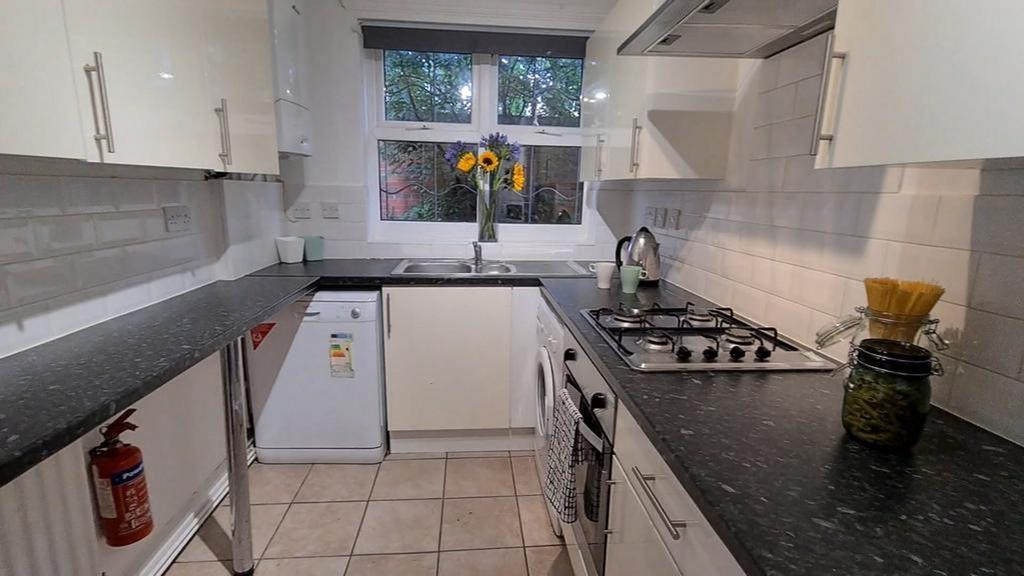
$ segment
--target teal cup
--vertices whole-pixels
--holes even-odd
[[[304,236],[305,245],[304,249],[306,261],[319,261],[324,259],[324,238],[321,236]]]
[[[622,289],[623,293],[631,294],[636,292],[640,281],[647,278],[647,273],[639,266],[625,265],[621,267],[620,273]]]

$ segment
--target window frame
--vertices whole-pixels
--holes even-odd
[[[384,140],[401,140],[444,143],[457,141],[476,142],[481,136],[500,131],[523,146],[562,146],[584,148],[587,132],[582,126],[578,128],[511,125],[498,124],[498,55],[473,54],[473,94],[471,120],[468,124],[385,120],[383,49],[363,49],[367,125],[365,144],[368,194],[366,205],[367,238],[369,242],[461,244],[475,240],[478,232],[476,223],[383,220],[381,212],[378,154],[378,142]],[[578,192],[583,195],[580,224],[539,224],[497,223],[499,242],[520,243],[560,243],[595,244],[595,223],[598,218],[592,196],[584,182]]]

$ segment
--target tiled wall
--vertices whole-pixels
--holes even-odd
[[[633,189],[633,224],[645,224],[648,205],[681,211],[678,229],[654,228],[662,243],[663,262],[668,280],[771,325],[800,340],[812,343],[815,331],[866,302],[862,278],[883,275],[937,281],[948,290],[935,311],[952,346],[943,359],[948,375],[933,380],[935,403],[1019,443],[1024,442],[1024,258],[1024,235],[1019,224],[1024,215],[1024,171],[887,167],[854,169],[816,170],[808,153],[824,43],[818,39],[763,62],[747,82],[738,112],[738,145],[731,160],[734,176],[727,184],[711,187],[676,181],[619,187]],[[841,357],[847,348],[838,345],[828,352]],[[618,186],[613,183],[602,183],[605,190]]]
[[[217,279],[217,264],[223,249],[223,210],[218,183],[189,180],[111,178],[99,168],[94,175],[39,175],[61,173],[61,169],[36,162],[4,159],[0,169],[0,356],[7,355],[61,335],[166,298]],[[192,209],[193,227],[190,232],[166,233],[162,206],[187,205]],[[69,172],[82,174],[81,168]]]

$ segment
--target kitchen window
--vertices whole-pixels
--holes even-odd
[[[580,128],[580,93],[582,81],[582,60],[573,58],[384,50],[367,50],[367,74],[371,98],[371,160],[378,175],[377,218],[380,223],[473,223],[476,218],[476,192],[471,181],[453,169],[444,157],[445,148],[457,141],[475,143],[485,134],[500,131],[521,145],[521,160],[526,170],[527,182],[523,192],[503,191],[499,197],[498,224],[579,226],[584,220],[584,196],[579,172],[582,135]]]

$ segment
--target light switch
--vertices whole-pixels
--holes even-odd
[[[668,211],[666,222],[666,228],[670,230],[677,230],[679,227],[679,223],[681,212],[679,209],[673,209]]]
[[[645,225],[649,227],[653,227],[655,223],[656,217],[656,207],[649,206],[645,208],[644,221]]]
[[[312,213],[310,204],[306,202],[295,203],[289,211],[293,219],[312,219]]]
[[[666,220],[667,208],[660,208],[656,210],[655,223],[655,228],[665,228]]]
[[[174,205],[164,207],[163,212],[165,223],[165,228],[167,232],[186,232],[192,229],[191,207],[187,205]]]
[[[340,210],[339,203],[335,202],[320,202],[321,217],[324,219],[340,219]]]

